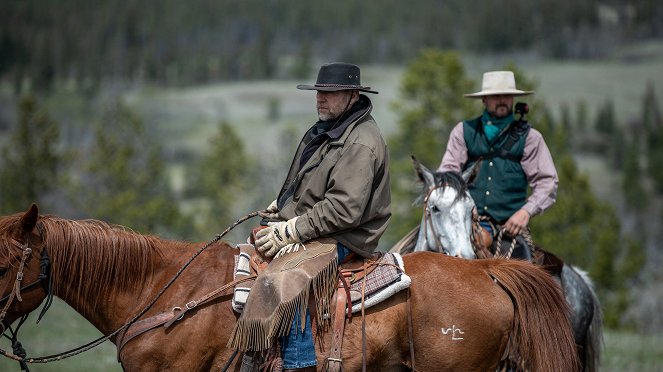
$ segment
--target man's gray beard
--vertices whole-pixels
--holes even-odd
[[[335,116],[332,117],[331,113],[328,118],[323,118],[323,115],[319,114],[319,120],[322,121],[331,121],[337,119],[339,115]]]

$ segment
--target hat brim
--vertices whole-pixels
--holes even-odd
[[[471,98],[479,98],[487,96],[498,95],[502,95],[521,96],[530,95],[536,92],[532,91],[510,90],[506,89],[507,90],[486,91],[482,91],[468,94],[464,94],[464,97]]]
[[[373,90],[369,87],[359,86],[351,86],[337,85],[333,86],[313,85],[309,85],[301,84],[297,85],[297,89],[304,90],[311,90],[332,92],[333,91],[354,90],[358,90],[364,92],[376,94],[380,94],[378,92]]]

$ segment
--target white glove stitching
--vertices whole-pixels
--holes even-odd
[[[297,234],[295,225],[298,217],[292,219],[284,222],[273,223],[270,227],[261,230],[256,233],[256,248],[268,257],[275,255],[280,249],[289,244],[299,243],[301,240]]]

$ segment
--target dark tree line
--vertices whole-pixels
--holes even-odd
[[[214,81],[302,76],[310,73],[310,68],[316,58],[327,60],[351,60],[358,63],[403,63],[415,57],[423,47],[481,52],[532,51],[558,58],[600,58],[620,43],[663,36],[663,3],[655,0],[608,1],[512,0],[497,2],[470,0],[417,0],[411,1],[385,0],[378,3],[357,0],[326,2],[312,2],[293,0],[261,0],[131,1],[107,0],[95,2],[80,0],[49,1],[35,0],[4,0],[0,14],[0,79],[11,82],[17,92],[27,87],[39,90],[66,83],[82,90],[93,90],[105,81],[146,81],[167,84],[191,84]]]

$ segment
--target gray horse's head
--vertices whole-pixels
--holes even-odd
[[[469,259],[477,258],[471,241],[472,235],[472,215],[475,204],[467,189],[467,184],[470,178],[475,174],[474,166],[462,175],[454,172],[432,172],[413,157],[414,166],[420,179],[424,184],[423,207],[424,211],[417,241],[414,251],[433,251]]]

